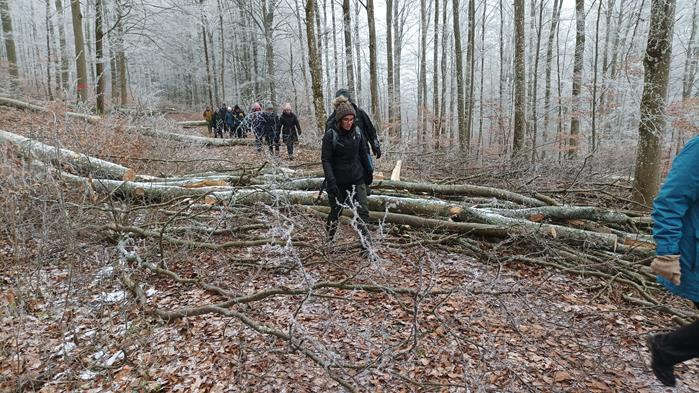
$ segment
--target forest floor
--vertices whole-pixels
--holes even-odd
[[[0,391],[76,391],[329,392],[344,391],[338,379],[361,391],[382,392],[442,391],[447,392],[662,392],[667,390],[652,376],[644,336],[675,326],[670,317],[654,307],[639,307],[622,299],[630,288],[596,278],[549,269],[513,259],[506,263],[487,254],[480,258],[466,256],[440,236],[403,227],[371,226],[377,259],[370,262],[360,255],[356,232],[348,225],[341,226],[335,246],[323,246],[324,220],[299,208],[262,206],[238,211],[221,210],[205,218],[206,225],[232,229],[207,240],[218,242],[275,238],[286,240],[286,244],[211,250],[133,238],[127,247],[145,259],[167,263],[167,268],[185,279],[193,279],[239,295],[274,288],[305,288],[315,283],[349,280],[370,285],[373,289],[333,287],[311,293],[279,294],[231,307],[249,320],[212,313],[165,321],[145,312],[149,309],[173,310],[221,302],[227,299],[196,283],[125,265],[116,238],[89,228],[109,222],[114,212],[95,210],[96,202],[62,184],[42,184],[24,172],[8,147],[1,147],[0,170],[2,177],[0,248]],[[140,125],[175,129],[167,119],[109,117],[98,125],[0,107],[0,128],[128,166],[140,173],[159,176],[268,166],[318,172],[319,152],[309,134],[303,137],[296,161],[274,158],[249,146],[205,148],[140,136],[125,129]],[[699,391],[699,369],[695,360],[677,367],[678,392]],[[417,178],[459,178],[436,162],[426,170],[419,163],[408,162],[405,175]],[[470,183],[487,185],[515,181],[484,166],[473,169]],[[165,219],[163,211],[130,206],[129,222],[144,225]],[[515,237],[490,243],[492,251],[512,256],[526,252]],[[126,288],[119,272],[127,270],[144,292],[148,303],[143,308]],[[539,174],[527,174],[533,187],[550,186],[558,181]],[[382,157],[378,168],[389,174],[394,162]],[[687,303],[680,299],[659,293],[666,303]],[[207,130],[199,128],[180,131],[204,136]],[[271,330],[292,335],[292,340],[269,334]],[[601,195],[587,203],[611,204]],[[314,361],[301,348],[310,349],[321,361]]]

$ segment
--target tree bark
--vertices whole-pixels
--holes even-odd
[[[465,98],[464,96],[465,90],[463,70],[463,56],[461,42],[461,29],[459,19],[460,13],[459,0],[452,0],[452,6],[453,30],[455,51],[457,88],[457,105],[456,110],[458,125],[459,142],[460,150],[467,153],[470,144],[468,126],[465,116]]]
[[[103,35],[104,37],[103,26],[103,0],[95,0],[95,52],[96,56],[95,65],[95,71],[97,79],[96,90],[96,109],[98,114],[101,114],[105,112],[105,84],[106,84],[104,72]]]
[[[119,76],[119,83],[120,105],[123,107],[127,106],[128,102],[128,96],[127,89],[128,85],[127,68],[127,61],[125,53],[125,35],[123,27],[123,22],[124,14],[122,0],[116,0],[117,17],[116,28],[117,29],[116,40],[116,63]]]
[[[651,0],[651,18],[644,64],[645,75],[643,92],[640,107],[639,137],[634,177],[633,194],[634,200],[647,205],[651,203],[658,191],[660,172],[661,145],[666,123],[665,112],[672,47],[672,40],[674,24],[675,0]]]
[[[468,79],[466,84],[468,92],[468,96],[466,100],[467,105],[465,114],[466,118],[466,128],[468,135],[468,139],[470,144],[472,133],[474,91],[475,83],[475,0],[468,0],[468,34],[467,39],[468,43],[467,62],[467,75]],[[470,145],[466,147],[470,151]]]
[[[380,131],[382,121],[381,121],[379,101],[378,84],[377,59],[376,36],[374,6],[373,0],[367,0],[367,9],[369,33],[370,70],[370,81],[371,103],[373,122],[378,124]]]
[[[315,17],[314,6],[315,0],[306,0],[305,8],[306,18],[306,26],[307,46],[308,46],[311,76],[314,110],[315,114],[317,130],[322,133],[325,129],[325,117],[322,83],[321,65],[319,63],[319,55],[316,43],[316,36],[313,30],[313,21]]]
[[[77,84],[77,90],[78,100],[83,103],[87,101],[88,95],[87,69],[84,40],[82,26],[82,14],[80,8],[80,0],[71,0],[71,4],[72,22],[74,34],[74,39],[76,54]]]
[[[585,17],[584,0],[576,0],[576,40],[574,62],[572,83],[571,114],[571,124],[568,149],[565,156],[569,159],[577,158],[580,134],[580,113],[581,108],[580,101],[580,97],[584,60],[585,38]]]
[[[215,110],[213,89],[212,74],[209,58],[209,54],[207,38],[208,34],[206,29],[207,21],[204,11],[204,0],[200,1],[201,20],[202,26],[201,25],[202,36],[204,47],[204,53],[206,69],[207,77],[207,85],[209,100],[209,104],[213,111]]]
[[[515,27],[514,31],[515,39],[515,91],[514,95],[515,99],[514,108],[515,112],[514,117],[513,142],[512,154],[514,158],[523,152],[526,132],[526,109],[525,88],[526,84],[525,79],[525,53],[524,42],[525,38],[524,31],[524,0],[514,0],[514,9]]]
[[[62,87],[64,96],[67,94],[69,87],[68,88],[69,80],[69,66],[65,34],[65,20],[62,0],[56,0],[55,5],[57,13],[57,20],[59,35],[59,43],[61,54],[61,70],[60,74],[61,78],[61,87]]]
[[[683,85],[682,98],[685,100],[691,97],[697,72],[697,66],[699,62],[699,40],[697,32],[699,28],[699,17],[697,14],[699,6],[699,0],[695,0],[694,6],[692,14],[690,36],[688,41],[683,76]]]
[[[542,160],[546,157],[548,138],[548,131],[550,115],[551,89],[551,78],[554,40],[558,27],[558,22],[560,18],[560,0],[554,0],[550,27],[547,44],[545,75],[544,121],[543,123],[542,138]]]
[[[347,77],[347,87],[353,95],[356,95],[354,76],[354,62],[353,55],[352,38],[350,0],[343,0],[342,4],[343,20],[344,47],[345,51],[345,61]]]
[[[433,65],[432,86],[432,93],[433,97],[432,104],[432,137],[429,142],[430,145],[437,147],[440,145],[438,144],[441,122],[439,107],[439,38],[438,34],[439,30],[439,0],[435,0],[434,6],[435,4],[434,13],[435,11],[433,38],[433,57],[432,61]]]
[[[267,68],[267,76],[270,98],[273,104],[277,104],[276,89],[276,83],[274,53],[274,13],[276,7],[273,0],[269,5],[266,0],[262,0],[263,17],[264,17],[263,21],[265,40]]]
[[[427,99],[426,84],[426,66],[427,60],[426,55],[428,22],[428,18],[426,7],[426,0],[420,0],[420,35],[419,58],[418,89],[418,105],[417,112],[418,116],[417,123],[417,140],[419,145],[422,146],[428,141],[426,122],[426,105]]]
[[[393,124],[395,120],[395,113],[394,103],[395,99],[394,94],[394,71],[393,54],[394,50],[393,45],[393,34],[394,28],[393,24],[394,2],[393,0],[387,0],[386,5],[386,51],[387,61],[386,65],[387,69],[387,84],[388,118],[388,130],[389,136],[394,138],[397,137]]]
[[[50,0],[45,0],[45,13],[46,11],[45,19],[47,54],[46,68],[47,78],[47,91],[49,100],[53,100],[52,75],[53,62],[52,58],[51,43],[52,40],[51,37],[56,34],[53,30],[53,25],[50,18],[51,12],[51,5]]]
[[[3,34],[10,77],[10,88],[13,92],[17,90],[19,83],[19,75],[17,61],[17,57],[15,45],[14,34],[11,17],[9,9],[9,0],[0,0],[0,17],[2,21]]]

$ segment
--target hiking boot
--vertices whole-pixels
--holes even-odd
[[[649,335],[646,339],[646,344],[651,354],[651,369],[658,380],[665,386],[674,387],[676,384],[676,378],[674,374],[674,366],[663,362],[661,360],[660,350],[656,340],[657,336],[653,335]]]

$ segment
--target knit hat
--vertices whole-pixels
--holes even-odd
[[[345,117],[349,115],[356,117],[356,112],[352,104],[346,96],[341,95],[333,100],[333,106],[335,109],[335,118],[338,122]]]
[[[285,103],[282,108],[283,111],[288,111],[286,110],[291,111],[292,109],[290,103]]]
[[[335,94],[335,96],[336,98],[342,96],[346,97],[350,102],[353,102],[351,93],[348,89],[344,88],[340,88],[342,89],[337,90]]]
[[[265,110],[269,110],[274,108],[273,104],[271,102],[267,102],[265,105]]]
[[[253,103],[251,107],[251,111],[260,111],[261,109],[261,107],[259,103],[255,102],[256,103]]]

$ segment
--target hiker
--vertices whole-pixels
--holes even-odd
[[[653,204],[653,236],[656,243],[656,256],[651,265],[651,270],[658,275],[657,279],[669,292],[692,301],[699,310],[699,272],[697,268],[699,245],[699,136],[691,139],[673,161],[672,166]],[[651,368],[657,379],[667,386],[675,386],[674,366],[687,360],[699,357],[699,321],[696,321],[667,333],[648,336],[646,341],[651,354]]]
[[[335,93],[335,97],[343,96],[348,99],[356,113],[355,123],[361,129],[365,141],[366,141],[370,144],[371,150],[378,160],[382,154],[380,143],[378,139],[376,130],[372,122],[367,113],[357,106],[353,101],[352,95],[348,89],[342,88]],[[330,124],[331,122],[335,120],[336,114],[334,111],[326,121],[326,129]],[[371,157],[369,157],[370,163],[373,169],[373,163]]]
[[[284,103],[282,114],[280,117],[280,125],[283,143],[286,144],[288,156],[288,160],[293,160],[293,154],[294,146],[298,141],[298,137],[301,133],[300,125],[297,116],[292,111],[290,103]]]
[[[219,134],[219,130],[221,129],[223,121],[220,117],[219,112],[220,111],[213,111],[212,118],[212,124],[214,136],[215,139]]]
[[[213,125],[212,122],[213,117],[213,113],[210,107],[206,106],[204,113],[203,111],[203,116],[206,122],[209,133],[211,134]]]
[[[262,125],[264,137],[269,149],[270,153],[274,153],[275,148],[277,156],[279,153],[279,117],[275,111],[274,113],[274,105],[270,102],[265,103],[265,111],[262,115]]]
[[[227,107],[227,110],[225,116],[225,131],[231,136],[229,137],[233,137],[234,115],[231,107]]]
[[[233,108],[233,117],[234,115],[233,124],[233,131],[234,135],[238,138],[243,138],[244,136],[245,129],[241,126],[245,117],[245,113],[244,113],[237,104]]]
[[[217,121],[216,125],[215,136],[213,137],[219,136],[223,139],[223,133],[225,128],[225,124],[227,108],[225,103],[222,104],[224,105],[218,109],[217,114]]]
[[[261,150],[261,144],[263,136],[262,123],[262,118],[261,105],[256,102],[251,105],[251,112],[246,116],[241,125],[245,129],[249,129],[252,131],[255,138],[255,143],[256,149],[259,153]]]
[[[332,243],[336,232],[338,220],[344,204],[356,208],[360,219],[358,225],[361,235],[362,248],[366,251],[371,240],[366,224],[369,217],[367,194],[367,186],[373,182],[373,176],[366,143],[361,130],[355,122],[357,115],[355,108],[345,96],[338,96],[333,102],[335,116],[329,124],[322,140],[321,160],[325,177],[329,205],[331,210],[326,223],[327,242]]]

